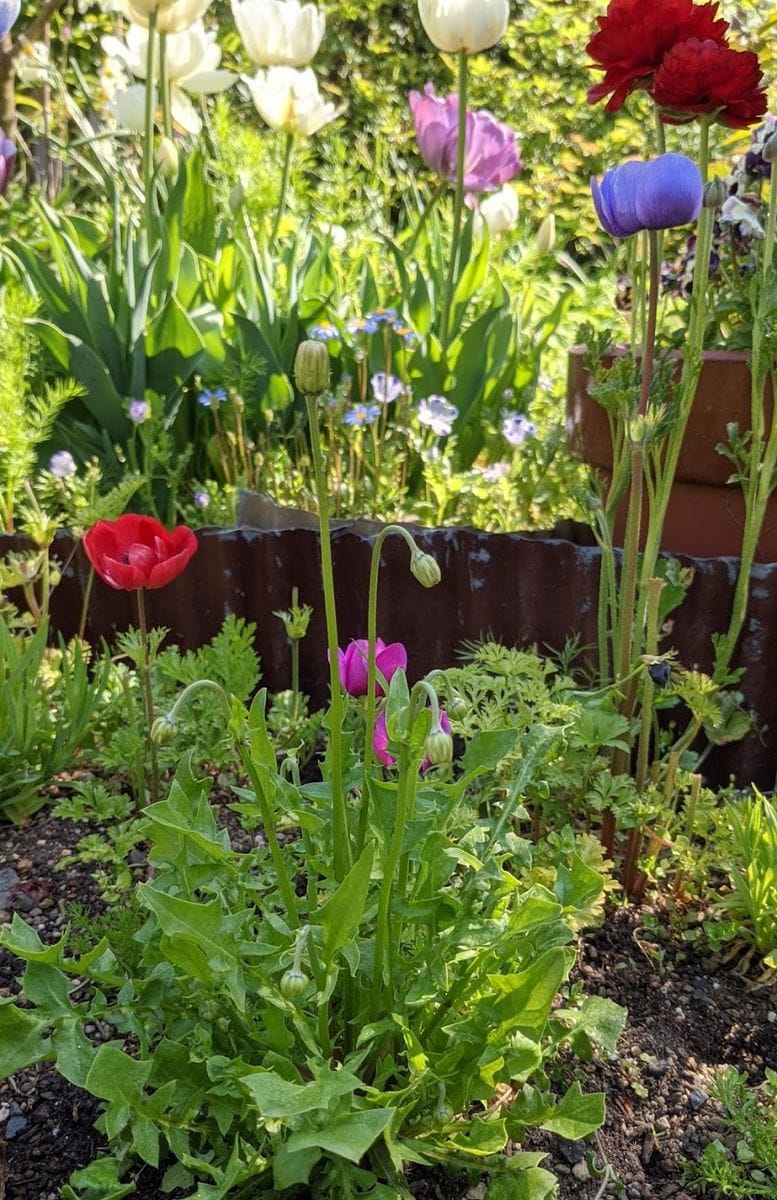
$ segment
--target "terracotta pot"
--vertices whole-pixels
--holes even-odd
[[[661,542],[662,550],[702,557],[739,557],[744,519],[744,503],[740,485],[727,483],[734,469],[730,461],[716,451],[716,445],[728,442],[726,425],[735,421],[741,433],[750,427],[750,387],[749,355],[745,352],[705,351],[697,392],[683,442]],[[585,347],[576,345],[569,353],[567,415],[568,442],[572,453],[596,467],[609,480],[613,461],[607,415],[587,391],[590,377],[584,365]],[[761,562],[777,562],[777,496],[771,496],[755,560]],[[767,428],[772,412],[771,387],[767,381],[764,400]],[[616,537],[622,540],[625,524],[625,504],[616,518]],[[620,347],[613,351],[613,357],[630,352]],[[681,367],[681,355],[676,353],[678,379]]]

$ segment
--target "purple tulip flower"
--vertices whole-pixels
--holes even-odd
[[[16,149],[14,143],[7,139],[0,128],[0,196],[4,194],[7,188],[11,178],[15,161]]]
[[[487,110],[469,111],[466,118],[464,186],[468,193],[495,191],[515,176],[522,167],[515,131],[498,121]],[[409,96],[419,148],[424,160],[433,171],[452,184],[456,181],[458,128],[458,98],[455,94],[444,98],[436,96],[433,85],[427,82],[423,95],[413,90]]]
[[[351,642],[345,651],[338,649],[339,678],[343,687],[351,696],[357,697],[367,694],[368,677],[367,663],[368,657],[368,641],[364,639],[356,639]],[[400,669],[405,670],[407,665],[407,653],[404,645],[398,642],[386,645],[379,637],[376,641],[376,670],[389,682],[396,671]],[[379,682],[376,685],[376,694],[383,696],[384,692]]]
[[[376,757],[384,766],[393,766],[396,762],[396,758],[388,752],[387,748],[389,740],[385,713],[381,712],[377,717],[375,722],[373,734],[373,750]]]
[[[592,196],[599,220],[604,229],[614,237],[627,237],[642,230],[662,230],[690,223],[699,215],[703,199],[703,183],[699,169],[695,162],[684,155],[668,153],[648,162],[629,161],[606,172],[600,185],[595,178],[591,179]]]
[[[0,0],[0,38],[4,37],[15,23],[19,15],[21,8],[21,0]]]

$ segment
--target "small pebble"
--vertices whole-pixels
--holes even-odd
[[[697,1112],[702,1109],[709,1099],[709,1095],[700,1089],[694,1089],[690,1094],[688,1101],[690,1107],[693,1111]]]

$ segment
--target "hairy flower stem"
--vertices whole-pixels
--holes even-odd
[[[396,534],[404,538],[412,554],[417,551],[416,543],[407,529],[398,525],[388,525],[377,536],[372,549],[369,583],[367,635],[368,639],[367,662],[367,685],[363,781],[360,811],[358,821],[355,857],[360,857],[365,844],[369,815],[369,784],[374,762],[373,738],[376,718],[376,658],[378,581],[382,546],[388,536]]]
[[[452,238],[440,333],[440,340],[443,350],[447,349],[452,305],[457,274],[462,217],[464,202],[464,185],[467,121],[467,103],[468,63],[466,51],[460,50],[458,56],[458,128],[456,182],[455,187]]]
[[[379,896],[374,949],[374,966],[371,1005],[373,1019],[377,1020],[382,1013],[391,1011],[393,997],[389,996],[390,1003],[381,1003],[384,985],[384,975],[388,975],[388,985],[391,992],[391,965],[394,955],[387,955],[390,941],[390,912],[393,889],[407,824],[410,815],[421,758],[420,754],[412,751],[409,745],[403,743],[399,753],[397,798],[395,824],[388,857],[383,864],[383,874]],[[412,728],[412,714],[408,723]],[[398,944],[395,948],[398,954]]]
[[[709,274],[709,263],[715,212],[711,208],[703,207],[698,220],[690,321],[679,386],[680,401],[677,419],[667,440],[666,451],[656,483],[656,494],[651,509],[644,546],[637,612],[636,630],[640,630],[643,626],[647,604],[649,579],[654,576],[665,519],[685,432],[695,397],[701,369],[705,327],[705,305]],[[707,180],[709,157],[709,118],[702,118],[700,126],[700,147],[699,164],[703,182]]]
[[[150,789],[150,803],[156,803],[159,797],[159,776],[156,746],[151,737],[151,729],[154,722],[154,707],[147,621],[143,588],[139,588],[137,592],[138,625],[141,641],[142,658],[141,667],[146,725],[145,733],[146,747],[151,762]]]
[[[154,153],[155,63],[157,11],[154,7],[148,15],[148,37],[146,63],[145,126],[143,152],[143,180],[145,197],[147,229],[150,234],[155,215],[154,192]]]
[[[274,242],[277,237],[286,206],[286,201],[292,168],[294,144],[294,133],[286,133],[281,185],[278,202],[269,241]]]
[[[625,678],[630,670],[635,638],[635,610],[639,545],[642,521],[642,502],[644,483],[644,422],[647,412],[653,369],[660,273],[656,231],[649,231],[649,272],[648,313],[642,353],[642,378],[637,417],[640,427],[631,448],[631,480],[621,582],[620,607],[618,626],[618,648],[616,657],[619,677]],[[623,715],[630,719],[634,708],[635,689],[632,684],[620,709]],[[618,749],[613,756],[613,773],[620,773],[626,768],[626,752]],[[636,635],[641,636],[637,626]]]
[[[745,514],[740,563],[728,629],[716,648],[715,675],[722,680],[727,672],[745,620],[750,588],[750,577],[769,499],[774,489],[775,469],[777,465],[777,372],[768,355],[768,344],[764,345],[767,317],[772,309],[770,292],[773,286],[775,239],[777,227],[777,167],[772,165],[769,202],[758,291],[753,322],[751,372],[751,437],[748,452],[747,485],[745,489]],[[772,410],[771,426],[767,437],[765,427],[764,394],[770,375],[772,393],[775,404]]]
[[[333,820],[334,862],[335,879],[339,882],[344,878],[353,862],[343,777],[342,733],[343,703],[339,678],[337,617],[329,521],[329,502],[316,408],[317,396],[305,395],[319,519],[320,551],[329,661],[330,684],[329,733],[330,779]]]
[[[635,783],[638,793],[643,793],[647,782],[649,753],[653,714],[653,702],[655,686],[647,669],[643,675],[643,686],[641,704],[641,724],[635,775]],[[643,838],[643,829],[641,824],[630,830],[627,838],[622,876],[623,887],[627,895],[632,895],[636,881],[638,857]],[[653,578],[650,582],[650,588],[647,618],[646,652],[649,656],[657,653],[660,597],[665,582],[659,578]]]

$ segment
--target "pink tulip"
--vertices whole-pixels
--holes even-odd
[[[376,757],[384,766],[393,766],[396,761],[395,757],[388,753],[387,747],[389,742],[385,713],[382,712],[377,716],[373,733],[373,750]]]
[[[496,120],[487,110],[468,111],[466,119],[464,186],[468,193],[493,192],[521,171],[522,164],[514,130]],[[409,95],[419,149],[424,160],[434,172],[453,184],[456,180],[458,125],[458,98],[455,94],[443,98],[436,95],[432,84],[427,82],[423,94],[412,90]]]
[[[364,639],[356,639],[351,642],[345,651],[338,649],[339,676],[342,686],[350,695],[357,697],[367,694],[368,674],[367,668],[368,652],[368,641]],[[376,670],[389,682],[397,670],[405,670],[407,665],[407,653],[405,647],[399,642],[386,645],[379,637],[376,641]],[[380,696],[384,694],[381,684],[376,682],[376,694]]]

